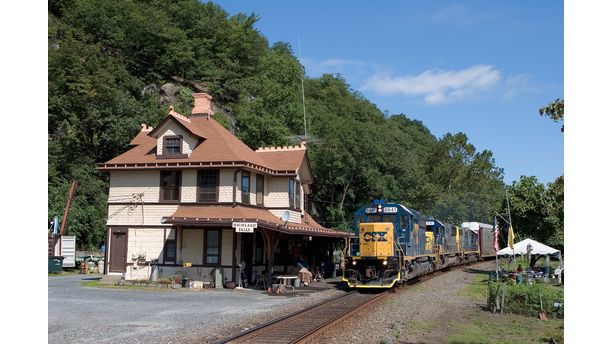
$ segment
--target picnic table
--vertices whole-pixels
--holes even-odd
[[[298,276],[294,276],[288,275],[286,276],[282,275],[278,275],[280,276],[275,276],[276,282],[276,283],[272,286],[278,288],[281,286],[283,287],[281,288],[286,290],[286,288],[291,287],[293,292],[294,291],[295,291],[292,281],[298,278]]]

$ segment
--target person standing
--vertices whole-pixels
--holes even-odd
[[[521,264],[519,264],[515,272],[516,280],[516,281],[518,285],[522,284],[522,274],[523,270]]]

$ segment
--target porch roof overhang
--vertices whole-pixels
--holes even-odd
[[[233,222],[256,222],[260,228],[264,228],[291,235],[303,235],[327,237],[344,238],[348,237],[348,233],[344,233],[323,227],[317,223],[307,214],[304,217],[305,221],[301,223],[285,223],[266,209],[246,207],[238,205],[234,206],[228,205],[199,205],[195,206],[181,205],[172,216],[163,217],[162,222],[168,224],[204,226],[231,226]]]

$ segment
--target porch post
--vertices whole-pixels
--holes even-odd
[[[237,261],[237,234],[235,230],[233,230],[233,234],[232,235],[233,239],[232,252],[232,281],[236,282],[240,282],[241,276],[238,276],[238,280],[236,277],[236,266],[240,263],[238,262]],[[243,285],[238,285],[241,286]]]
[[[268,229],[263,229],[262,232],[264,239],[265,246],[268,276],[268,285],[271,286],[272,282],[272,268],[274,265],[274,252],[276,247],[278,243],[278,236],[276,232],[272,230]]]

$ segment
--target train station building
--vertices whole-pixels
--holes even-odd
[[[126,280],[149,279],[153,272],[163,278],[178,274],[201,280],[210,280],[220,273],[224,281],[238,281],[241,262],[247,278],[270,271],[288,274],[298,261],[313,267],[329,261],[335,244],[344,239],[347,234],[320,226],[305,210],[313,180],[305,144],[285,147],[266,147],[252,150],[214,119],[210,95],[198,92],[194,95],[194,107],[188,117],[173,110],[155,127],[141,125],[141,130],[131,142],[129,150],[107,162],[98,165],[98,169],[109,173],[110,179],[106,241],[105,274],[125,275]]]

